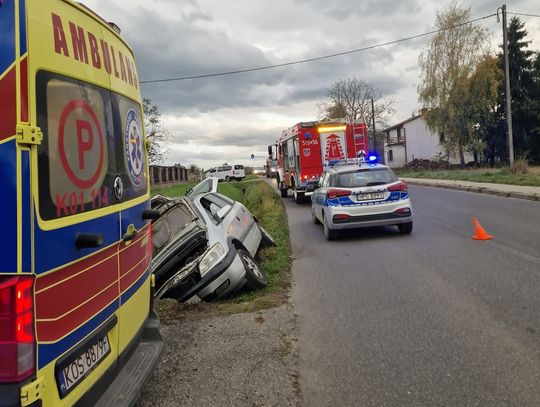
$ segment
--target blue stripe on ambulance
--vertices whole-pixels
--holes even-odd
[[[121,230],[125,231],[130,224],[133,224],[136,229],[139,230],[145,226],[149,222],[142,219],[142,212],[146,209],[150,209],[150,204],[148,200],[142,203],[127,209],[121,211]]]
[[[26,14],[25,5],[26,0],[19,0],[19,21],[20,43],[20,54],[21,56],[25,54],[27,50],[27,43],[26,26],[26,22],[25,18]]]
[[[22,254],[22,272],[31,272],[31,207],[30,180],[30,155],[29,151],[22,151],[21,158],[21,172],[22,178],[21,182],[22,194],[22,248],[21,246]]]
[[[40,274],[72,262],[118,242],[119,238],[118,223],[118,213],[114,212],[109,215],[104,216],[84,222],[69,226],[49,231],[43,231],[37,226],[34,231],[35,267],[35,274]],[[83,249],[77,249],[75,242],[76,236],[80,233],[100,233],[103,237],[103,245],[97,248]]]
[[[121,304],[125,304],[135,293],[143,284],[151,273],[151,269],[149,266],[148,268],[144,274],[124,293],[121,296]]]
[[[2,179],[2,199],[0,199],[0,210],[2,221],[2,226],[0,232],[0,246],[2,249],[2,254],[0,257],[0,272],[5,273],[13,273],[17,272],[17,181],[15,176],[16,172],[16,144],[14,140],[0,144],[0,179]]]
[[[5,1],[0,8],[0,27],[2,27],[2,37],[0,41],[0,75],[15,61],[15,24],[14,1]]]

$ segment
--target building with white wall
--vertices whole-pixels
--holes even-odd
[[[421,114],[412,117],[388,128],[383,131],[385,135],[384,146],[384,156],[386,165],[395,168],[402,167],[407,163],[416,159],[424,159],[435,160],[442,156],[446,158],[444,149],[440,144],[438,134],[434,133],[428,128]],[[459,155],[452,155],[448,158],[449,164],[460,164]],[[465,152],[465,162],[473,160],[473,155]]]

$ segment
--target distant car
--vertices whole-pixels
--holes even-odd
[[[407,184],[400,181],[390,168],[384,165],[373,163],[367,163],[360,161],[360,164],[354,163],[339,163],[327,168],[321,177],[318,188],[313,192],[311,209],[313,223],[323,223],[325,239],[330,240],[336,239],[338,230],[376,226],[395,225],[403,235],[413,232],[413,213]]]
[[[245,176],[245,170],[243,165],[238,164],[234,165],[224,164],[221,166],[212,168],[206,172],[205,177],[206,178],[214,177],[221,181],[230,182],[228,181],[234,180],[241,181]]]
[[[151,264],[156,280],[156,298],[174,298],[181,302],[192,302],[219,298],[235,292],[245,286],[250,289],[263,288],[267,283],[266,276],[254,258],[261,244],[273,243],[271,236],[263,229],[245,206],[217,192],[218,178],[209,178],[200,183],[187,193],[185,197],[168,198],[158,194],[151,199],[152,208],[160,213],[160,217],[153,222],[152,231],[154,253]]]

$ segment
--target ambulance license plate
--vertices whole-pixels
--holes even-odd
[[[57,370],[58,380],[58,384],[61,397],[65,396],[69,391],[75,387],[94,370],[97,366],[111,351],[110,343],[106,334],[95,342],[91,344],[88,348],[62,367]]]
[[[357,196],[357,200],[359,201],[372,200],[376,200],[383,199],[384,197],[384,193],[382,192],[377,192],[373,193],[369,193],[359,194]]]

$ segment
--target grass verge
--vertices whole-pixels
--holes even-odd
[[[291,278],[290,269],[290,244],[286,213],[281,199],[265,181],[256,181],[220,183],[218,187],[219,192],[244,204],[276,241],[276,247],[261,248],[256,256],[262,269],[267,274],[268,284],[264,289],[250,292],[242,291],[234,296],[227,299],[210,303],[200,303],[192,305],[179,304],[174,300],[156,300],[155,306],[163,323],[174,323],[175,320],[187,318],[202,318],[218,315],[227,315],[244,312],[251,312],[284,304],[288,299]],[[152,191],[152,194],[159,193],[169,196],[177,196],[182,195],[196,183],[191,183]]]
[[[431,171],[423,170],[417,171],[401,169],[396,169],[395,171],[399,177],[421,178],[468,181],[475,182],[481,182],[529,186],[540,186],[540,167],[531,167],[528,172],[524,174],[517,173],[513,174],[507,166],[499,169],[485,169],[449,170],[437,170]]]

